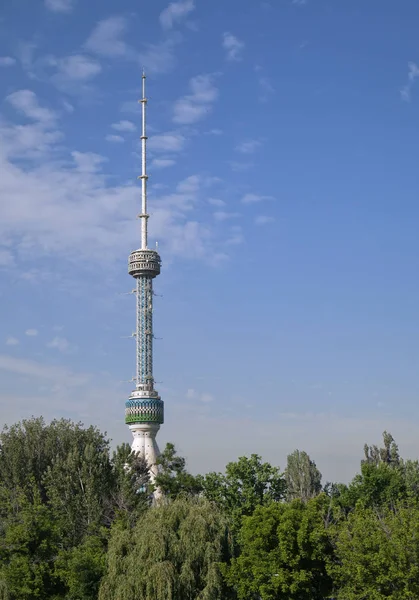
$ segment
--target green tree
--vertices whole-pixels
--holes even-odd
[[[335,595],[340,600],[358,600],[364,598],[371,600],[413,600],[419,597],[419,510],[416,504],[408,506],[398,505],[392,509],[387,507],[379,508],[366,507],[359,502],[354,510],[340,525],[337,531],[336,546],[336,561],[330,565],[329,572],[335,581]]]
[[[156,478],[156,485],[166,497],[173,499],[177,498],[180,494],[197,495],[201,490],[200,481],[186,470],[186,462],[185,458],[178,456],[175,446],[171,443],[167,443],[165,449],[158,458],[159,472]]]
[[[40,494],[34,481],[32,502],[27,499],[28,485],[23,493],[17,492],[13,502],[19,505],[17,510],[10,516],[9,521],[0,540],[0,578],[3,582],[4,589],[8,590],[11,597],[17,600],[23,600],[44,599],[57,596],[64,591],[64,587],[54,572],[54,561],[58,553],[60,541],[58,530],[55,524],[51,509],[41,501]]]
[[[66,600],[97,600],[100,583],[106,568],[106,537],[95,536],[88,536],[81,545],[75,547],[70,550],[60,552],[55,562],[55,573],[65,585],[67,591],[65,597]]]
[[[241,518],[252,514],[256,507],[280,501],[284,498],[285,488],[285,482],[278,468],[271,465],[267,462],[263,463],[260,456],[252,454],[250,458],[240,457],[237,462],[231,462],[227,464],[225,474],[217,473],[210,473],[200,479],[205,497],[211,501],[215,502],[232,517],[236,527],[240,525]]]
[[[321,490],[321,473],[317,468],[315,462],[311,460],[308,454],[303,451],[296,450],[291,454],[287,456],[287,466],[284,472],[287,489],[287,500],[300,499],[305,502],[319,494]]]
[[[151,500],[152,487],[150,483],[150,477],[149,468],[145,459],[141,454],[133,454],[129,444],[123,444],[116,449],[113,455],[112,463],[115,480],[112,501],[115,513],[115,518],[122,521],[125,526],[133,526],[144,511],[150,506]]]
[[[195,600],[199,598],[203,600],[217,600],[227,598],[219,563],[228,560],[230,551],[230,538],[227,518],[214,505],[202,499],[181,497],[173,501],[167,500],[148,510],[132,531],[118,526],[113,530],[109,545],[107,572],[100,587],[99,600]]]
[[[322,600],[328,596],[332,589],[332,580],[325,569],[333,551],[327,529],[330,522],[330,499],[324,494],[305,503],[300,500],[295,500],[290,503],[278,503],[258,507],[252,516],[244,518],[239,537],[241,552],[239,557],[233,559],[230,566],[224,567],[227,582],[235,589],[240,600],[253,600],[257,598],[264,600]]]
[[[375,445],[369,446],[365,443],[364,450],[365,457],[362,462],[364,464],[372,464],[377,466],[382,463],[394,468],[400,466],[401,462],[398,447],[390,433],[383,431],[383,447],[379,448]]]

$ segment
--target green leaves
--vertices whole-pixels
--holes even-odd
[[[230,567],[224,568],[227,582],[236,590],[240,600],[251,600],[258,596],[263,600],[323,600],[332,590],[332,581],[326,571],[326,561],[332,550],[325,526],[325,516],[328,510],[329,499],[323,496],[305,503],[296,500],[289,504],[277,503],[257,508],[252,516],[244,518],[239,537],[241,552],[239,557],[233,559]]]
[[[108,570],[100,589],[99,600],[218,600],[225,597],[223,580],[219,567],[220,562],[228,560],[230,549],[230,538],[228,520],[214,505],[201,499],[179,498],[174,501],[166,501],[148,511],[134,529],[130,532],[119,527],[114,530],[109,544],[108,563]]]

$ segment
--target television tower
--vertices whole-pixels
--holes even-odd
[[[153,365],[153,279],[160,274],[161,260],[157,251],[148,248],[147,229],[149,216],[147,212],[147,186],[148,176],[146,170],[146,115],[147,99],[145,93],[145,85],[146,77],[143,71],[142,80],[142,97],[140,101],[142,108],[142,132],[141,139],[142,155],[141,192],[141,211],[138,217],[141,221],[141,247],[130,254],[128,262],[128,273],[136,279],[136,331],[134,335],[136,339],[136,375],[134,379],[136,386],[126,403],[125,420],[133,435],[132,451],[136,453],[140,452],[146,459],[150,469],[151,481],[157,476],[157,459],[159,451],[156,439],[156,435],[164,421],[164,403],[154,388]]]

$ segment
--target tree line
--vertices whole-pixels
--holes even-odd
[[[156,483],[163,493],[163,499],[154,504],[148,468],[141,456],[133,456],[127,443],[111,452],[109,439],[96,428],[58,419],[47,424],[42,418],[33,418],[3,429],[0,435],[0,600],[304,600],[419,599],[419,461],[402,459],[392,435],[384,431],[382,447],[366,445],[358,473],[349,484],[322,483],[321,473],[306,452],[297,450],[288,456],[284,472],[253,454],[226,465],[225,472],[194,476],[187,471],[185,459],[179,456],[173,444],[168,444],[160,458],[160,472]]]

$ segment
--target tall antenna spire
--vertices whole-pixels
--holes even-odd
[[[140,101],[142,108],[142,133],[141,137],[142,155],[142,173],[140,177],[142,184],[142,197],[141,212],[139,216],[141,219],[141,249],[147,249],[148,241],[148,234],[147,227],[149,215],[147,213],[147,184],[148,176],[146,170],[146,143],[147,139],[146,130],[146,113],[147,99],[145,94],[146,88],[146,76],[143,69],[142,78],[142,97]]]
[[[145,72],[142,76],[142,97],[139,101],[142,105],[142,130],[141,134],[142,152],[142,171],[140,177],[142,184],[142,196],[141,211],[138,216],[141,220],[141,247],[131,252],[128,262],[128,272],[136,281],[136,330],[134,336],[136,340],[136,386],[125,405],[125,420],[133,434],[132,451],[136,453],[140,452],[149,465],[152,482],[158,473],[157,458],[160,452],[155,438],[160,426],[164,421],[164,404],[154,386],[153,363],[153,280],[160,274],[161,260],[157,250],[147,248],[147,225],[148,221],[147,204],[146,139],[146,109],[147,101],[145,93]]]

